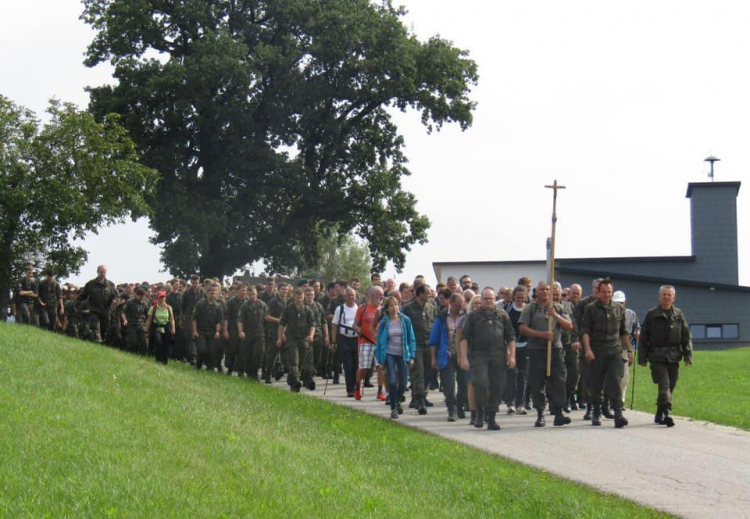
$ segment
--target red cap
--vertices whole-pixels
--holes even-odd
[[[166,292],[164,291],[159,291],[157,294],[157,298],[164,297],[166,297]]]

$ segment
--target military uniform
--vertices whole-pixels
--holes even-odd
[[[641,365],[649,361],[653,382],[658,385],[657,416],[669,417],[672,407],[672,395],[677,383],[679,372],[679,362],[683,359],[687,362],[692,362],[692,342],[688,324],[682,311],[674,306],[666,311],[657,306],[648,311],[643,323],[638,348],[638,361]],[[674,425],[672,420],[668,425]]]
[[[27,291],[32,292],[38,295],[38,284],[35,278],[28,278],[24,276],[18,283],[16,288],[17,298],[17,316],[16,321],[25,324],[31,324],[35,326],[39,326],[39,316],[36,305],[37,297],[25,296],[21,296],[20,291]]]
[[[591,397],[591,383],[589,369],[589,362],[586,358],[584,349],[581,342],[581,347],[578,352],[579,387],[581,404],[585,404],[590,407],[592,402]],[[588,296],[579,300],[574,307],[572,315],[574,328],[571,334],[571,342],[580,342],[580,328],[585,310],[587,305],[592,303],[597,300],[592,296]]]
[[[324,307],[318,301],[314,301],[308,305],[313,315],[313,321],[315,328],[315,332],[312,347],[314,369],[318,375],[322,375],[325,370],[323,366],[324,364],[324,338],[325,334],[324,329],[328,324],[326,319]]]
[[[515,334],[510,318],[506,312],[500,308],[494,306],[489,310],[481,308],[468,314],[462,328],[462,339],[467,340],[467,355],[470,367],[477,412],[476,425],[481,427],[485,409],[493,419],[502,398],[504,389],[506,385],[507,365],[507,344],[515,341]]]
[[[199,337],[195,338],[196,356],[196,366],[199,370],[204,363],[209,370],[220,367],[219,348],[219,339],[215,337],[220,330],[223,317],[223,310],[221,305],[218,300],[209,303],[207,299],[202,299],[195,304],[193,311],[192,321],[196,323],[196,327]]]
[[[175,327],[174,346],[170,356],[171,358],[179,360],[186,358],[186,341],[183,329],[180,325],[182,316],[182,301],[183,293],[174,291],[167,295],[166,302],[172,309],[175,322]]]
[[[258,379],[258,370],[262,367],[262,363],[265,347],[265,316],[268,310],[267,306],[263,301],[257,300],[254,302],[247,300],[242,305],[239,310],[237,321],[242,323],[245,339],[240,344],[240,368],[250,377],[254,379]]]
[[[283,343],[280,350],[276,346],[278,335],[278,323],[275,322],[265,321],[266,335],[266,344],[270,346],[265,349],[264,362],[265,380],[270,383],[270,377],[276,375],[273,371],[275,367],[279,371],[282,367],[276,364],[276,356],[280,353],[281,365],[285,364],[284,354],[286,353],[286,348]],[[272,317],[280,318],[287,304],[289,298],[283,299],[276,295],[267,304],[268,309],[266,314]]]
[[[237,319],[241,307],[247,300],[247,298],[242,299],[238,296],[233,296],[227,301],[224,315],[227,322],[227,329],[226,331],[229,335],[229,339],[226,345],[225,356],[225,362],[228,372],[236,371],[241,374],[244,370],[244,366],[240,363],[238,363],[240,350],[240,340],[237,325]]]
[[[580,328],[581,336],[588,335],[591,349],[595,355],[595,359],[589,363],[591,382],[591,397],[594,408],[594,419],[601,411],[603,388],[611,400],[615,411],[615,416],[621,416],[622,410],[622,401],[621,382],[626,366],[627,361],[623,361],[621,337],[629,334],[626,325],[625,311],[621,304],[613,303],[605,304],[598,300],[586,306]]]
[[[38,299],[40,303],[44,303],[44,305],[40,305],[39,311],[40,319],[40,326],[44,327],[51,331],[55,331],[58,319],[59,308],[62,297],[62,292],[60,284],[54,280],[44,279],[39,285]]]
[[[86,283],[79,296],[79,300],[84,300],[88,302],[90,312],[88,318],[88,322],[92,341],[101,343],[103,338],[106,334],[109,327],[110,315],[110,308],[117,295],[117,291],[113,282],[106,279],[100,281],[97,277]]]
[[[294,302],[285,307],[280,319],[279,326],[285,326],[285,333],[288,363],[288,372],[287,383],[294,390],[299,390],[300,370],[303,383],[309,387],[313,381],[314,371],[313,355],[309,339],[310,329],[314,327],[313,314],[309,307],[302,303],[299,307]]]
[[[78,307],[79,302],[74,298],[70,298],[64,304],[64,310],[66,321],[64,333],[70,337],[79,338],[79,330],[78,330],[80,318]]]
[[[529,355],[529,383],[533,406],[541,417],[547,403],[545,389],[549,390],[550,403],[551,409],[557,414],[565,407],[566,399],[566,378],[565,355],[562,340],[563,329],[556,320],[552,328],[553,333],[551,357],[551,374],[547,379],[547,340],[535,337],[529,337],[526,347]],[[548,308],[537,303],[533,302],[524,307],[518,322],[538,332],[545,332],[549,330]],[[554,303],[555,312],[565,319],[565,311],[562,304]]]
[[[132,297],[123,305],[122,312],[127,322],[125,329],[125,339],[126,347],[129,351],[145,355],[147,353],[146,332],[146,322],[148,317],[149,303],[144,299],[139,300],[137,297]]]
[[[194,309],[196,304],[205,297],[203,289],[199,287],[195,290],[191,285],[182,295],[182,301],[180,307],[181,310],[182,326],[185,341],[183,353],[185,357],[190,363],[194,363],[197,355],[195,341],[192,331],[192,318]]]
[[[412,395],[417,401],[418,408],[427,394],[425,381],[428,380],[426,370],[431,367],[431,350],[428,343],[434,320],[437,314],[436,307],[429,301],[422,305],[416,297],[403,307],[402,313],[411,319],[416,341],[416,349],[413,366],[410,372]]]
[[[574,400],[574,394],[578,384],[579,378],[579,351],[574,349],[572,345],[573,341],[573,331],[561,330],[561,341],[563,346],[566,375],[565,389],[566,397],[566,405]],[[568,301],[563,301],[561,304],[563,311],[561,314],[571,321],[573,320],[574,305]]]

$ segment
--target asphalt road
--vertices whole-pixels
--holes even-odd
[[[405,406],[405,412],[398,421],[402,425],[413,427],[496,454],[635,501],[650,507],[688,518],[750,518],[750,432],[676,416],[676,426],[671,428],[653,424],[653,415],[634,411],[625,412],[630,424],[622,429],[615,429],[612,421],[604,419],[602,427],[594,427],[582,419],[583,411],[571,412],[572,424],[561,427],[552,427],[552,417],[548,416],[546,428],[533,428],[536,417],[534,410],[525,415],[497,414],[502,431],[489,431],[468,426],[468,418],[449,424],[441,393],[432,390],[429,399],[435,403],[423,417]],[[376,389],[366,389],[362,402],[346,397],[342,376],[342,385],[329,384],[325,396],[323,392],[325,381],[316,378],[319,387],[314,391],[302,390],[302,394],[316,397],[389,419],[390,409],[376,398]],[[274,384],[281,389],[288,390],[283,380]]]

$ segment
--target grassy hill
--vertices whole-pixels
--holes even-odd
[[[22,326],[0,323],[0,513],[4,517],[41,516],[248,517],[351,517],[355,516],[404,517],[649,517],[659,515],[652,510],[455,443],[352,410],[233,377],[197,371],[181,364],[161,366],[147,359]]]

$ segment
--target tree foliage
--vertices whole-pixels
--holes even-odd
[[[300,267],[298,271],[299,276],[305,278],[318,278],[326,282],[334,281],[341,278],[348,280],[354,277],[359,278],[365,286],[369,286],[369,281],[371,270],[371,258],[367,247],[351,234],[342,236],[335,233],[331,233],[319,242],[319,250],[317,254],[317,261]]]
[[[405,13],[386,2],[376,5],[367,0],[185,0],[177,3],[160,0],[85,0],[83,19],[97,31],[86,56],[89,67],[108,60],[115,66],[116,85],[91,89],[91,109],[95,114],[120,113],[143,154],[143,161],[163,176],[151,222],[166,265],[175,274],[223,275],[260,258],[274,271],[289,270],[315,261],[326,230],[335,225],[342,236],[353,232],[366,242],[377,269],[391,259],[400,270],[412,244],[425,242],[429,220],[415,210],[415,197],[401,188],[401,177],[408,174],[403,139],[392,119],[392,110],[417,110],[429,132],[453,121],[465,129],[471,124],[474,104],[468,97],[470,86],[477,82],[476,66],[465,52],[436,36],[423,43],[407,31],[400,18]]]
[[[117,222],[128,216],[135,218],[149,214],[149,207],[144,197],[153,193],[159,175],[155,171],[141,165],[133,143],[116,115],[106,116],[101,124],[89,113],[77,110],[74,105],[52,100],[48,108],[49,122],[42,125],[34,113],[0,95],[0,295],[3,313],[7,307],[10,282],[22,273],[25,264],[54,268],[60,276],[77,271],[86,259],[86,251],[70,244],[70,239],[81,238],[88,232],[96,232],[100,226]]]

